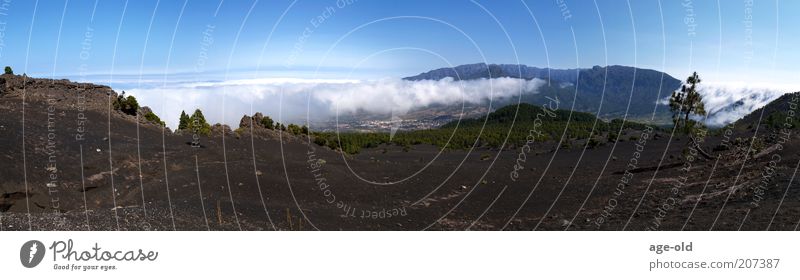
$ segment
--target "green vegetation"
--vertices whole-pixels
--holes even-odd
[[[307,126],[303,125],[304,126],[299,126],[294,124],[290,124],[286,127],[281,126],[282,130],[284,130],[292,134],[297,135],[307,135],[309,134],[309,130]]]
[[[587,148],[589,149],[593,149],[603,144],[592,136],[587,142]]]
[[[165,126],[166,124],[154,113],[147,107],[140,107],[138,102],[134,96],[125,96],[124,90],[112,103],[113,109],[120,111],[128,115],[135,116],[141,114],[147,121]]]
[[[261,120],[261,123],[265,128],[270,129],[274,129],[275,127],[274,121],[268,116],[264,116]]]
[[[684,132],[689,138],[688,143],[694,150],[706,159],[714,159],[715,157],[704,151],[701,146],[708,132],[703,123],[691,120],[689,116],[707,116],[701,94],[697,90],[697,85],[702,81],[696,71],[693,74],[687,78],[685,84],[681,86],[681,89],[672,93],[669,102],[669,107],[673,114],[673,122],[676,130]],[[685,154],[690,152],[688,148],[683,150]]]
[[[798,118],[791,116],[786,112],[780,111],[774,111],[766,117],[763,125],[767,128],[778,129],[792,129],[800,127],[800,118]]]
[[[9,66],[5,66],[5,70],[4,68],[5,74],[13,75],[13,71],[11,67]]]
[[[113,108],[116,110],[122,111],[123,113],[134,116],[140,108],[138,103],[135,97],[131,96],[125,97],[125,92],[123,91],[112,104]]]
[[[144,115],[145,119],[151,122],[157,123],[161,125],[161,126],[165,126],[165,122],[162,121],[157,115],[150,111],[149,111],[145,114]]]
[[[672,93],[669,102],[669,107],[673,114],[673,122],[677,129],[682,127],[685,133],[690,133],[699,124],[689,118],[693,115],[700,116],[705,116],[706,114],[702,97],[697,90],[697,85],[702,81],[696,71],[690,76],[688,77],[685,84],[681,86],[681,89]]]
[[[186,111],[182,111],[180,116],[178,130],[183,130],[188,128],[191,121],[189,116],[184,112]]]
[[[202,135],[210,135],[211,131],[211,126],[206,120],[201,110],[197,108],[192,115],[188,119],[187,125],[185,129],[194,133]]]
[[[448,123],[437,129],[397,132],[392,139],[387,133],[314,133],[314,143],[347,153],[354,154],[359,152],[363,148],[374,148],[384,144],[392,144],[402,146],[407,150],[410,145],[431,144],[447,149],[459,150],[474,147],[489,147],[498,148],[502,146],[504,140],[508,135],[508,141],[504,147],[513,147],[523,145],[531,138],[537,141],[544,141],[561,138],[563,133],[565,139],[587,139],[608,133],[617,133],[622,125],[622,120],[613,120],[609,122],[597,120],[597,125],[593,137],[592,127],[596,119],[593,114],[560,110],[550,110],[534,105],[522,103],[517,111],[517,105],[512,105],[501,108],[490,114],[487,118],[471,119]],[[625,129],[645,129],[647,125],[631,122],[625,122]],[[595,141],[598,146],[600,141],[593,138],[588,141]]]
[[[289,124],[286,130],[291,133],[296,135],[301,133],[301,131],[300,127],[294,124]]]

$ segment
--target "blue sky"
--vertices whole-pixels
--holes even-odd
[[[604,1],[389,1],[371,0],[279,1],[83,0],[1,1],[0,22],[4,26],[0,63],[35,76],[52,76],[106,82],[123,79],[127,75],[167,76],[223,80],[230,76],[372,78],[409,76],[435,68],[476,62],[513,63],[560,68],[590,67],[596,65],[627,65],[662,70],[681,79],[696,69],[711,83],[745,83],[794,87],[800,56],[796,49],[800,42],[800,19],[794,15],[800,10],[799,1],[732,1],[690,1],[682,0]]]

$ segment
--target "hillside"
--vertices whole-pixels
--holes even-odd
[[[404,79],[413,81],[424,80],[440,80],[447,77],[457,80],[468,80],[482,78],[494,78],[505,77],[527,79],[537,78],[546,80],[549,79],[560,82],[575,83],[577,75],[581,69],[562,69],[540,68],[523,65],[505,64],[494,64],[477,63],[473,64],[460,65],[452,68],[442,68],[433,70],[413,76],[404,78]]]
[[[798,106],[800,103],[800,92],[794,92],[785,94],[777,99],[743,117],[735,122],[734,126],[740,129],[754,130],[758,126],[768,129],[775,129],[779,130],[784,128],[795,129],[800,127],[800,112]]]
[[[315,143],[352,154],[357,153],[364,148],[372,148],[384,144],[392,144],[402,146],[425,144],[433,145],[446,149],[464,150],[476,147],[511,148],[523,145],[530,139],[531,131],[537,132],[533,136],[538,141],[558,141],[562,139],[565,147],[571,146],[575,140],[590,141],[592,147],[610,141],[615,141],[620,130],[621,120],[615,120],[608,122],[598,119],[592,114],[559,109],[553,110],[530,104],[522,103],[518,105],[508,105],[497,110],[482,118],[473,118],[450,122],[437,129],[398,132],[393,138],[387,133],[315,133]],[[646,125],[628,121],[623,132],[627,134],[630,129],[645,129]]]
[[[523,65],[470,64],[449,68],[441,68],[404,79],[411,80],[437,80],[447,77],[464,80],[486,78],[508,77],[526,79],[542,79],[550,82],[533,93],[526,93],[518,100],[525,103],[540,104],[547,102],[547,98],[557,96],[562,102],[562,109],[572,109],[574,100],[574,111],[593,113],[606,120],[620,118],[656,124],[669,124],[671,116],[666,106],[657,104],[681,85],[681,81],[665,73],[653,70],[622,66],[595,67],[587,69],[554,69],[530,67]],[[501,101],[500,106],[517,103],[518,98]]]

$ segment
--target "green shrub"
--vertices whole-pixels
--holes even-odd
[[[289,124],[287,128],[286,129],[289,133],[297,135],[301,133],[301,128],[298,126],[294,124]]]
[[[11,67],[9,66],[5,66],[5,74],[13,75],[13,71]]]
[[[160,124],[161,126],[165,126],[165,122],[162,121],[157,115],[152,112],[147,112],[144,116],[146,120],[147,120],[154,123]]]
[[[619,136],[617,132],[612,131],[607,134],[607,141],[612,143],[617,141],[618,136]],[[620,140],[622,140],[621,137]]]
[[[274,121],[268,116],[264,116],[261,121],[261,123],[265,128],[270,129],[274,129],[275,127]]]
[[[125,97],[125,92],[123,91],[112,104],[114,109],[121,111],[126,114],[131,115],[136,115],[140,107],[139,106],[138,102],[135,97],[131,96]]]
[[[590,138],[587,143],[587,147],[590,149],[592,149],[601,145],[601,142],[597,140],[594,138]]]

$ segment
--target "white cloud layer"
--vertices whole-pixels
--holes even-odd
[[[503,78],[456,81],[448,78],[437,81],[409,81],[397,79],[371,80],[271,78],[256,79],[239,79],[217,82],[185,82],[156,87],[152,86],[130,89],[125,92],[137,97],[140,103],[150,106],[172,128],[176,127],[181,110],[191,113],[196,107],[202,109],[208,120],[213,123],[225,123],[236,129],[242,116],[261,112],[281,122],[302,124],[309,120],[313,122],[333,120],[338,116],[343,116],[355,113],[365,113],[401,116],[410,111],[432,105],[458,105],[463,103],[484,104],[491,99],[497,100],[524,94],[535,94],[545,82],[538,79],[529,80]],[[767,104],[787,92],[797,91],[790,88],[769,88],[739,84],[714,84],[706,83],[699,86],[708,114],[707,125],[720,126],[730,123]],[[668,97],[660,101],[666,104]]]
[[[140,103],[148,105],[167,122],[168,126],[175,128],[182,109],[189,113],[196,108],[202,109],[209,122],[224,123],[236,128],[243,114],[251,115],[255,112],[261,112],[281,122],[305,123],[306,120],[317,121],[331,120],[337,116],[362,112],[378,114],[391,114],[402,115],[412,110],[432,105],[470,103],[481,104],[491,99],[507,98],[521,94],[533,94],[545,82],[539,79],[527,80],[508,78],[483,79],[464,81],[455,81],[449,78],[436,81],[409,81],[397,79],[387,79],[372,81],[316,79],[267,78],[269,79],[245,79],[220,82],[204,82],[175,84],[164,87],[147,87],[130,89],[125,92],[137,97]]]
[[[751,86],[738,83],[729,83],[727,84],[702,84],[698,86],[698,90],[702,96],[707,114],[705,122],[707,126],[717,127],[727,125],[764,106],[786,93],[794,92],[791,87],[775,87]],[[669,102],[669,95],[658,102],[667,106]]]
[[[791,90],[774,88],[762,88],[737,85],[702,85],[699,90],[703,95],[703,99],[708,116],[706,124],[712,126],[722,126],[735,121],[756,110],[766,105]]]

